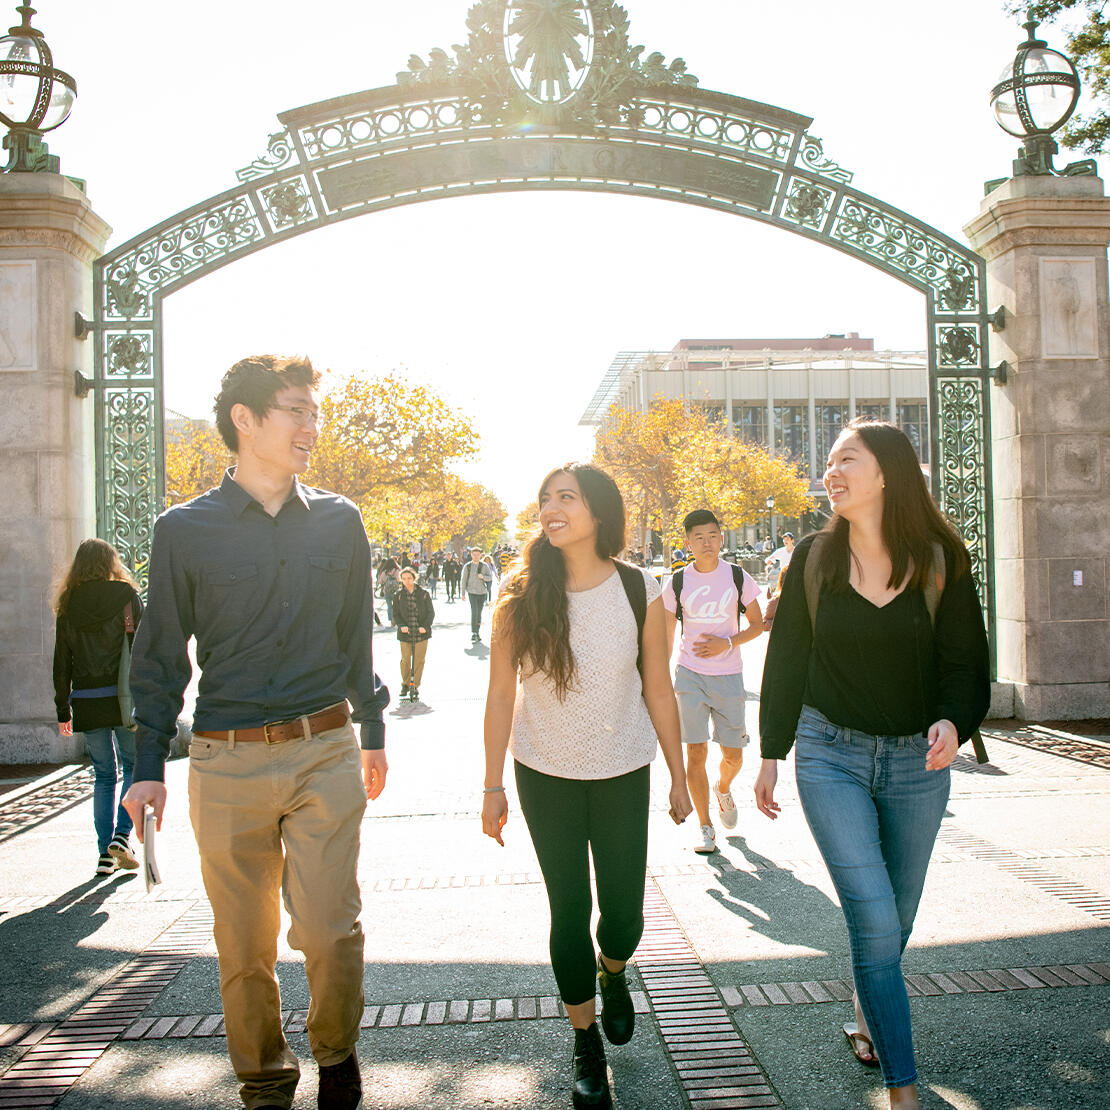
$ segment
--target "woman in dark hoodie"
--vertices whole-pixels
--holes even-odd
[[[56,599],[56,636],[53,672],[59,731],[63,736],[82,731],[94,770],[94,824],[98,841],[97,874],[110,874],[119,868],[134,869],[140,866],[130,847],[132,820],[117,798],[117,760],[122,772],[121,798],[131,784],[136,751],[134,733],[123,724],[117,685],[129,610],[131,629],[137,626],[143,608],[134,580],[111,545],[97,538],[82,541]]]

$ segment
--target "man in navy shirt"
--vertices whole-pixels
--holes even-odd
[[[143,806],[151,806],[160,826],[166,799],[164,765],[191,672],[186,646],[193,636],[201,674],[190,749],[189,804],[205,886],[213,911],[228,1050],[247,1110],[291,1107],[300,1073],[284,1037],[275,965],[281,895],[291,916],[290,945],[303,952],[311,995],[306,1031],[320,1071],[320,1110],[355,1110],[362,1094],[356,1047],[363,1007],[363,939],[357,871],[360,823],[368,800],[380,796],[387,774],[382,713],[390,695],[373,671],[371,641],[373,592],[369,547],[359,511],[345,498],[300,484],[319,432],[318,375],[308,360],[265,355],[241,360],[226,373],[215,406],[218,430],[238,461],[219,487],[158,517],[152,544],[147,612],[134,644],[131,678],[138,732],[134,781],[123,802],[141,830]]]

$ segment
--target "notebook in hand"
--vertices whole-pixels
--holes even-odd
[[[143,845],[143,857],[145,884],[148,892],[156,885],[162,882],[155,855],[155,837],[157,822],[153,810],[148,807],[145,811],[144,816]]]

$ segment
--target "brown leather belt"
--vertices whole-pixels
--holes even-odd
[[[317,733],[339,728],[347,724],[350,718],[348,706],[344,702],[303,718],[270,723],[260,726],[232,730],[236,742],[265,742],[269,744],[285,742],[291,739],[304,739],[303,721],[307,720],[309,733]],[[193,732],[195,736],[210,739],[228,740],[231,733],[227,731],[206,730]]]

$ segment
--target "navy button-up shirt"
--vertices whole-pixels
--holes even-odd
[[[369,547],[358,507],[343,497],[294,482],[292,494],[274,518],[227,473],[218,488],[162,514],[154,526],[147,607],[135,637],[130,680],[138,729],[134,781],[164,780],[164,764],[192,671],[186,647],[194,635],[201,674],[193,728],[203,731],[245,728],[308,715],[348,698],[366,750],[384,748],[383,712],[390,695],[372,669],[372,576]]]

